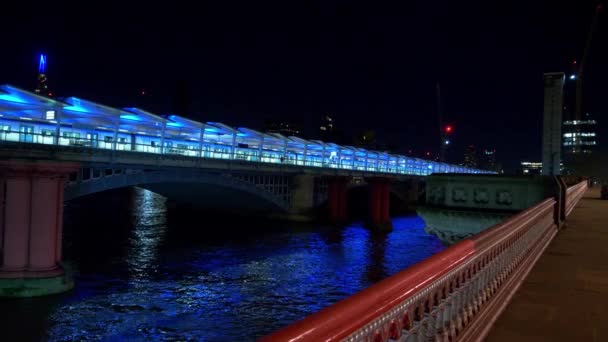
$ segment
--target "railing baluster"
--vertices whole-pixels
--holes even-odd
[[[267,337],[267,341],[297,340],[358,341],[392,340],[407,341],[453,341],[473,336],[482,324],[479,317],[498,314],[487,310],[489,304],[501,299],[505,291],[514,291],[513,282],[515,276],[522,277],[531,264],[543,250],[548,239],[552,237],[550,230],[555,228],[553,221],[554,199],[548,199],[469,239],[464,240],[440,253],[308,318]],[[575,205],[587,187],[582,183],[568,189],[569,196],[568,203]],[[352,323],[371,312],[378,312],[378,316],[371,316],[360,323]],[[355,304],[375,298],[368,308]],[[323,322],[330,322],[328,326],[314,327]],[[325,333],[315,334],[319,328]],[[392,299],[398,301],[390,305]]]

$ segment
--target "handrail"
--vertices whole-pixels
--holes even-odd
[[[570,214],[571,212],[587,190],[587,180],[580,182],[577,184],[568,188],[566,198],[566,216]]]
[[[461,242],[356,294],[301,320],[262,339],[267,342],[285,341],[377,341],[421,339],[426,340],[480,340],[487,334],[489,326],[497,317],[541,254],[557,232],[557,226],[554,220],[554,210],[559,210],[555,199],[548,198],[483,232]],[[582,182],[567,190],[567,203],[573,207],[580,199],[586,190],[586,183]]]
[[[474,247],[472,241],[463,241],[400,272],[337,303],[307,317],[267,337],[262,341],[338,341],[350,335],[359,327],[364,325],[377,316],[385,313],[401,302],[411,297],[449,271],[460,265],[463,261],[474,253]]]

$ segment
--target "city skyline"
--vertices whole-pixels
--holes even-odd
[[[437,128],[435,85],[439,80],[442,87],[442,109],[446,122],[453,123],[455,128],[448,154],[448,162],[459,162],[467,145],[494,146],[506,169],[513,170],[521,160],[540,160],[542,109],[542,72],[566,70],[572,58],[579,58],[593,8],[590,2],[537,8],[515,4],[498,12],[476,7],[462,7],[446,4],[431,12],[423,5],[412,7],[389,6],[370,8],[361,3],[319,3],[265,6],[243,4],[234,9],[209,4],[201,15],[202,26],[178,22],[180,18],[193,18],[183,9],[171,9],[162,15],[177,28],[156,28],[151,19],[138,16],[136,7],[126,6],[119,12],[101,9],[89,19],[95,23],[109,16],[126,24],[119,26],[88,25],[81,17],[69,15],[78,9],[50,8],[44,10],[70,20],[70,24],[49,25],[45,31],[19,32],[8,40],[13,53],[1,56],[3,65],[12,65],[1,76],[2,82],[33,89],[39,53],[49,54],[47,70],[50,86],[57,95],[72,95],[115,106],[137,105],[152,112],[171,113],[177,85],[185,80],[189,86],[192,119],[262,128],[268,118],[303,122],[302,132],[307,136],[318,126],[318,118],[328,112],[351,136],[364,129],[375,129],[379,140],[395,141],[402,154],[410,150],[428,150],[437,154],[439,134]],[[603,149],[601,138],[605,130],[601,114],[607,111],[596,95],[606,91],[601,76],[606,74],[606,66],[598,62],[607,54],[602,44],[593,44],[588,66],[585,86],[587,111],[598,114],[598,146]],[[416,24],[422,27],[434,26],[425,34],[415,33]],[[213,14],[223,14],[224,24],[218,26]],[[31,25],[38,26],[40,13],[33,13]],[[598,42],[605,34],[605,25],[599,25]],[[432,18],[416,18],[417,13],[433,13]],[[152,9],[152,18],[161,18],[159,9]],[[242,27],[256,23],[246,32]],[[483,23],[486,33],[477,30]],[[228,22],[242,24],[231,28]],[[518,18],[518,28],[511,22]]]

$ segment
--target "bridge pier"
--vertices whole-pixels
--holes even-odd
[[[329,219],[332,224],[342,224],[346,222],[348,217],[347,212],[347,186],[349,179],[349,177],[336,176],[328,178],[328,197]]]
[[[294,176],[293,195],[292,202],[289,214],[288,215],[289,220],[296,221],[312,221],[314,218],[313,210],[314,206],[314,175],[302,174]]]
[[[73,282],[60,266],[61,253],[64,183],[67,175],[78,170],[78,164],[47,161],[0,160],[0,190],[4,194],[0,199],[0,297],[32,297],[62,292],[72,288]]]
[[[368,223],[372,229],[382,231],[388,231],[392,230],[392,223],[390,219],[390,184],[391,180],[389,178],[379,177],[371,177],[367,179],[370,189],[369,216],[370,218]]]

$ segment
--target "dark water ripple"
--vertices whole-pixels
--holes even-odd
[[[445,248],[438,239],[423,232],[423,220],[415,216],[394,218],[394,232],[374,235],[357,223],[340,230],[311,224],[272,224],[252,221],[214,222],[206,215],[175,213],[168,208],[164,198],[143,190],[136,189],[126,193],[110,194],[69,204],[66,210],[65,259],[72,260],[77,286],[73,292],[55,297],[1,302],[2,313],[12,313],[0,325],[3,330],[20,335],[22,340],[81,341],[202,341],[253,340],[348,296]],[[25,325],[32,327],[25,333],[15,325]]]

